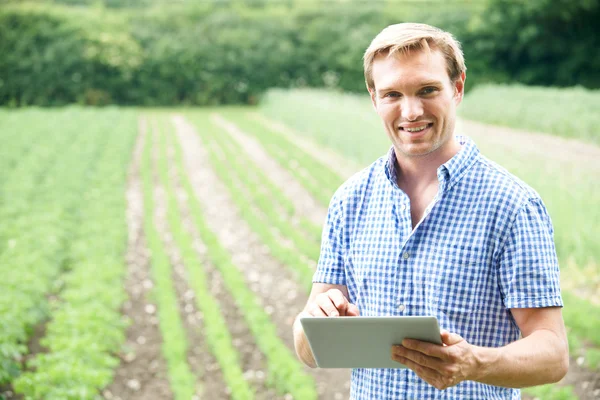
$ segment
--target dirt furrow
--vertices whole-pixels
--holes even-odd
[[[275,161],[271,157],[264,149],[258,141],[250,135],[246,133],[236,125],[225,119],[220,115],[215,113],[211,117],[213,122],[230,134],[235,141],[239,144],[239,148],[247,152],[250,157],[261,167],[267,176],[284,194],[293,204],[298,216],[306,218],[313,223],[319,226],[323,226],[327,212],[292,175]]]
[[[114,380],[102,393],[106,400],[128,400],[169,399],[173,397],[167,378],[166,365],[161,353],[162,339],[156,317],[147,311],[152,311],[154,306],[148,302],[149,292],[154,285],[150,277],[150,262],[143,229],[143,219],[144,211],[142,185],[140,174],[141,158],[147,134],[147,125],[145,119],[140,119],[139,128],[140,132],[135,146],[133,158],[128,175],[127,204],[128,244],[126,255],[127,271],[125,286],[129,298],[124,307],[124,313],[131,322],[127,332],[125,350],[121,356],[121,363],[115,372]]]
[[[249,287],[258,297],[276,325],[279,337],[293,351],[292,325],[294,317],[304,306],[308,294],[293,278],[288,268],[277,261],[269,254],[269,250],[239,215],[227,189],[211,169],[206,148],[192,126],[179,116],[175,116],[173,120],[177,128],[177,135],[183,147],[184,159],[196,196],[201,203],[208,224],[213,227],[221,242],[232,255],[234,263],[243,275]],[[343,399],[349,397],[350,370],[313,370],[306,368],[316,379],[320,399]],[[247,152],[253,149],[242,146]],[[281,168],[273,164],[271,168]]]

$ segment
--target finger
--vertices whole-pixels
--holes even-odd
[[[408,368],[415,372],[420,378],[433,385],[440,375],[434,370],[419,364],[411,360],[404,357],[394,356],[393,360],[398,362],[404,365]]]
[[[312,316],[315,317],[320,317],[327,316],[327,315],[321,308],[317,303],[311,303],[313,304],[309,305],[306,311]]]
[[[321,308],[326,316],[336,317],[340,315],[339,311],[333,303],[330,297],[325,293],[316,297],[316,304]]]
[[[345,316],[347,314],[347,310],[349,302],[340,290],[336,289],[332,289],[327,292],[329,297],[341,316]]]
[[[464,340],[460,335],[444,330],[442,330],[441,333],[441,337],[442,341],[445,345],[450,346],[458,343]]]
[[[348,316],[360,316],[360,312],[357,306],[349,302],[348,307],[346,314]]]
[[[411,361],[417,364],[437,371],[441,371],[444,365],[441,359],[424,354],[417,351],[412,350],[405,348],[401,346],[394,346],[393,349],[394,354],[398,356]]]
[[[404,339],[401,344],[406,348],[417,352],[422,353],[428,356],[435,357],[439,359],[446,360],[448,357],[446,350],[443,346],[427,342],[411,339]]]

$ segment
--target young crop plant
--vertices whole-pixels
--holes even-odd
[[[148,242],[147,244],[151,254],[151,263],[152,275],[154,283],[153,296],[157,303],[157,314],[159,322],[159,328],[163,337],[162,352],[167,364],[168,379],[176,400],[190,400],[196,391],[195,377],[191,370],[186,357],[189,346],[182,322],[178,307],[178,302],[172,277],[172,272],[170,263],[154,221],[154,185],[152,155],[153,143],[152,133],[147,133],[145,137],[145,144],[143,153],[141,171],[142,175],[144,199],[144,229]]]
[[[37,354],[28,364],[29,369],[14,382],[14,389],[29,399],[96,399],[99,391],[113,379],[113,370],[120,362],[113,352],[123,344],[125,324],[119,311],[126,297],[123,289],[124,271],[124,247],[127,241],[127,228],[124,221],[125,211],[125,200],[123,194],[125,188],[126,170],[135,134],[135,115],[130,112],[118,112],[112,115],[100,112],[94,115],[86,115],[86,121],[92,121],[99,133],[92,138],[87,138],[90,149],[87,154],[82,146],[73,151],[72,162],[89,154],[90,168],[80,170],[71,163],[70,168],[80,174],[79,179],[86,189],[73,192],[75,187],[69,192],[77,207],[70,210],[74,217],[66,258],[68,269],[61,279],[63,288],[51,309],[51,319],[46,328],[46,335],[40,342],[47,351]]]
[[[189,201],[191,213],[196,227],[208,250],[207,256],[222,275],[225,285],[244,317],[248,326],[254,337],[258,347],[267,359],[269,384],[275,387],[280,394],[289,393],[295,398],[308,400],[318,398],[314,379],[305,373],[301,364],[277,335],[276,328],[269,316],[260,304],[255,294],[247,287],[246,283],[237,266],[232,263],[231,256],[205,221],[201,207],[186,173],[181,146],[178,142],[174,150],[176,150],[177,169],[180,181],[185,188]]]
[[[29,350],[25,344],[35,325],[41,323],[49,313],[47,295],[60,289],[62,282],[57,279],[67,258],[68,243],[77,222],[76,210],[88,171],[93,167],[98,149],[102,149],[103,138],[99,130],[90,129],[87,138],[80,135],[71,135],[76,124],[87,117],[76,111],[71,110],[61,112],[64,130],[57,133],[50,133],[22,159],[1,188],[12,193],[0,207],[0,219],[12,222],[2,226],[6,228],[0,236],[8,244],[0,256],[0,355],[0,384],[9,382],[20,374],[22,356]]]
[[[295,178],[324,206],[328,206],[331,196],[344,180],[326,166],[279,134],[244,113],[237,111],[236,112],[228,111],[221,112],[227,119],[243,127],[244,131],[258,139],[267,152],[281,165],[290,171]]]
[[[280,190],[266,177],[262,171],[250,158],[245,152],[237,151],[232,138],[224,132],[220,132],[211,136],[211,140],[219,147],[219,151],[223,153],[225,162],[222,161],[214,168],[228,174],[230,178],[226,182],[236,182],[247,194],[248,200],[263,213],[271,225],[293,242],[294,246],[308,258],[316,262],[320,252],[319,240],[314,240],[314,236],[305,234],[311,232],[303,232],[289,222],[292,218],[293,207],[290,203],[291,211],[283,214],[277,206],[281,198],[285,199],[282,206],[287,207],[288,201]],[[206,134],[216,133],[207,130]]]
[[[161,128],[160,137],[160,153],[158,159],[158,167],[160,183],[167,191],[167,217],[170,229],[182,256],[185,267],[190,279],[189,283],[194,293],[197,307],[203,313],[203,334],[211,351],[221,368],[225,382],[230,391],[231,398],[235,400],[249,400],[254,399],[254,392],[244,378],[241,366],[241,358],[233,343],[227,324],[221,312],[219,303],[211,294],[204,269],[198,259],[198,255],[194,249],[191,235],[184,230],[177,200],[173,181],[169,179],[167,150],[168,146],[167,137]]]

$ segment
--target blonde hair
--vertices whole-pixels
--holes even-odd
[[[448,75],[451,81],[458,79],[462,73],[466,71],[463,53],[459,42],[449,33],[429,25],[417,23],[401,23],[388,26],[381,31],[373,40],[365,52],[363,57],[364,63],[364,71],[365,81],[369,89],[375,89],[372,74],[372,68],[375,57],[380,54],[386,54],[389,56],[396,54],[406,54],[414,50],[424,50],[429,51],[431,48],[439,50],[443,55],[446,61]]]

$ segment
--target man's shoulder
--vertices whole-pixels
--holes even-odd
[[[525,203],[533,199],[541,199],[537,191],[515,175],[502,166],[479,153],[477,158],[471,178],[480,181],[481,189],[486,198],[493,198],[500,201],[512,203],[517,208],[521,206]]]

